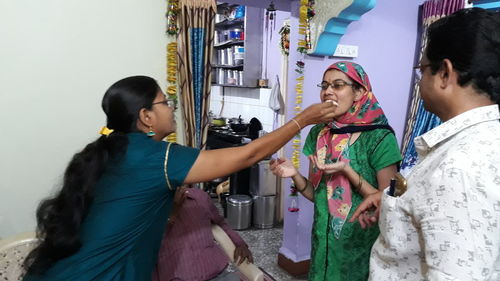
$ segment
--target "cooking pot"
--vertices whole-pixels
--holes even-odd
[[[216,184],[216,185],[221,183],[228,179],[228,177],[226,176],[224,177],[222,177],[214,179],[211,181],[212,183]]]
[[[224,118],[213,118],[212,120],[212,124],[215,126],[225,126],[226,124],[226,119]]]
[[[243,123],[242,120],[241,115],[237,118],[232,118],[229,120],[231,129],[235,132],[241,132],[246,131],[249,125],[248,123]]]
[[[241,132],[246,131],[249,125],[248,123],[231,123],[230,125],[231,129],[235,132]]]

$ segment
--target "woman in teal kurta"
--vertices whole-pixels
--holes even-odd
[[[27,272],[24,280],[31,281],[45,280],[50,281],[81,281],[96,280],[103,281],[118,280],[149,281],[157,258],[162,235],[170,213],[176,186],[206,181],[229,174],[250,166],[266,156],[273,153],[290,139],[305,125],[324,122],[333,116],[334,106],[330,103],[315,104],[278,130],[242,147],[207,151],[202,151],[162,141],[169,134],[175,131],[175,122],[174,118],[175,102],[167,99],[154,79],[142,75],[121,79],[109,88],[103,98],[102,106],[107,118],[107,126],[101,130],[102,136],[74,156],[66,170],[61,190],[53,197],[43,201],[37,211],[39,245],[31,252],[25,261]]]
[[[321,101],[332,100],[337,104],[336,115],[332,121],[314,126],[309,133],[303,148],[303,153],[311,159],[309,179],[304,178],[287,160],[282,159],[271,164],[271,168],[276,175],[284,177],[292,177],[297,190],[314,203],[314,217],[312,233],[312,247],[309,280],[321,280],[338,281],[345,280],[356,281],[367,280],[368,276],[370,249],[379,233],[378,228],[362,229],[358,222],[350,223],[349,219],[365,196],[375,192],[380,187],[388,186],[390,179],[396,172],[396,165],[401,159],[396,139],[378,102],[372,92],[368,77],[360,65],[350,62],[337,62],[326,69],[321,85]]]
[[[96,185],[93,202],[82,225],[80,237],[82,246],[75,254],[60,261],[47,271],[42,280],[150,280],[151,270],[156,262],[155,256],[161,240],[162,228],[167,220],[176,186],[181,185],[199,153],[199,150],[165,142],[158,142],[142,133],[129,133],[127,150],[122,160],[111,164]],[[24,280],[39,280],[39,278],[31,277]],[[165,165],[165,158],[168,150],[169,158]]]

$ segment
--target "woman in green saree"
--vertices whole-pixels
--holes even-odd
[[[327,102],[311,106],[281,128],[242,147],[204,151],[162,141],[169,134],[175,131],[176,126],[173,113],[175,109],[174,101],[167,99],[154,79],[142,75],[123,79],[113,84],[104,95],[102,107],[107,117],[107,127],[101,130],[101,136],[74,156],[67,167],[61,189],[54,197],[42,201],[37,211],[39,245],[29,255],[25,261],[27,272],[24,280],[74,281],[97,280],[103,281],[118,280],[150,281],[166,222],[171,210],[175,189],[181,185],[208,181],[237,171],[250,166],[280,148],[305,125],[322,122],[332,118],[336,106]]]
[[[283,177],[292,177],[296,189],[314,203],[314,219],[312,233],[312,247],[309,280],[349,281],[368,280],[370,248],[379,234],[377,226],[363,231],[358,222],[353,223],[347,222],[354,211],[366,196],[388,186],[391,178],[397,171],[396,165],[401,159],[396,139],[378,102],[372,92],[368,76],[360,65],[350,62],[341,61],[331,65],[324,73],[322,82],[318,85],[321,89],[320,96],[322,102],[332,101],[338,104],[334,118],[326,123],[316,125],[311,129],[304,145],[303,152],[310,160],[309,179],[304,178],[287,159],[279,159],[271,163],[271,168],[276,175]]]

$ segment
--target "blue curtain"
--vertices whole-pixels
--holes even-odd
[[[202,91],[204,87],[204,66],[205,60],[204,56],[205,48],[205,32],[203,28],[191,28],[191,35],[192,65],[193,83],[194,95],[195,125],[196,147],[201,147],[202,139],[202,111],[204,100]]]
[[[441,120],[435,115],[425,110],[422,102],[424,101],[420,100],[418,106],[414,125],[413,130],[410,135],[410,139],[412,140],[416,137],[421,135],[437,126],[441,124]],[[415,148],[414,142],[410,141],[403,156],[403,161],[401,167],[402,169],[411,168],[416,163],[417,159],[417,154]]]

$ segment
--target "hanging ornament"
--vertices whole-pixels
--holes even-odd
[[[276,9],[274,4],[272,0],[269,6],[266,10],[266,31],[273,30],[273,32],[276,26]],[[268,33],[270,34],[270,38],[272,38],[272,32]]]
[[[177,34],[179,30],[177,23],[177,18],[179,11],[179,1],[177,0],[169,0],[168,2],[168,6],[166,15],[167,19],[167,31],[166,29],[167,34],[173,35],[177,35]]]
[[[169,99],[177,100],[177,64],[178,66],[177,59],[177,43],[176,41],[168,43],[167,48],[167,59],[166,57],[167,65],[167,87],[166,92]],[[167,141],[175,143],[177,142],[177,136],[175,132],[167,136]]]
[[[280,49],[283,54],[287,56],[289,55],[290,35],[290,26],[289,22],[285,22],[279,31],[279,33],[281,37],[279,44]]]
[[[269,6],[266,10],[265,17],[265,35],[270,37],[266,37],[265,48],[265,61],[263,74],[261,79],[259,79],[258,85],[261,87],[266,87],[269,85],[268,82],[267,73],[268,57],[268,53],[269,45],[272,39],[272,35],[274,32],[275,27],[276,23],[276,9],[272,0]]]
[[[297,116],[302,110],[302,104],[304,89],[305,69],[304,56],[311,47],[309,27],[309,20],[314,16],[314,12],[313,8],[314,4],[314,0],[300,0],[299,17],[299,31],[298,29],[299,37],[297,51],[302,55],[302,59],[297,60],[295,71],[297,75],[296,79],[295,94],[295,105],[293,110]],[[294,166],[298,169],[300,168],[301,137],[300,132],[292,139],[292,155],[291,160]]]
[[[290,204],[288,208],[288,211],[291,212],[297,212],[301,209],[299,209],[298,200],[298,194],[297,190],[293,184],[292,184],[290,188]]]
[[[315,13],[314,8],[314,0],[301,0],[299,11],[299,34],[304,36],[303,39],[299,39],[297,51],[301,53],[306,54],[308,50],[312,48],[310,33],[310,20],[314,17]]]

